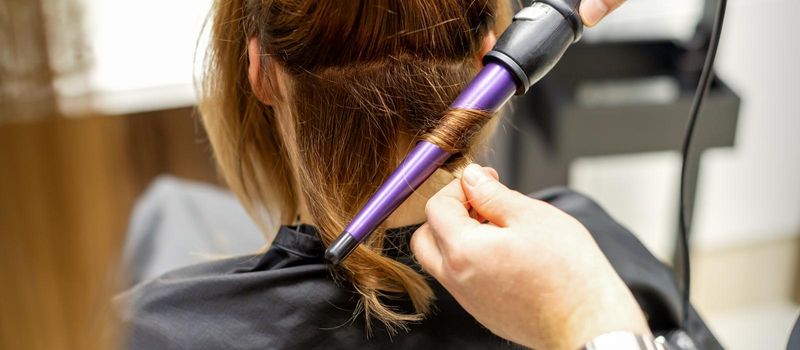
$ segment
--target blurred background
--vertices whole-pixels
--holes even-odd
[[[126,234],[138,229],[132,217],[138,199],[168,188],[184,208],[195,197],[179,195],[200,187],[224,203],[234,203],[216,174],[210,150],[196,115],[194,85],[205,44],[202,30],[211,0],[126,1],[76,0],[0,0],[0,279],[0,349],[113,349],[121,335],[114,325],[113,296],[131,283],[121,271]],[[783,349],[798,311],[800,252],[800,58],[800,41],[792,36],[800,5],[797,0],[730,0],[716,68],[717,76],[701,115],[690,163],[689,204],[692,214],[693,302],[727,349]],[[528,95],[517,100],[484,161],[498,167],[505,182],[526,193],[552,185],[568,185],[593,197],[667,263],[674,261],[678,201],[679,149],[686,116],[702,62],[716,0],[629,0],[566,55],[560,65]],[[235,225],[252,226],[242,214],[228,217]],[[197,222],[185,231],[209,229],[212,223]]]

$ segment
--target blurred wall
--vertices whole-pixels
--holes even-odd
[[[34,122],[0,124],[0,275],[3,281],[0,291],[0,349],[107,349],[115,343],[117,335],[109,298],[115,293],[116,265],[120,238],[132,197],[131,187],[122,176],[130,164],[120,161],[125,139],[122,124],[116,120],[95,121],[88,119],[70,122],[53,118]]]
[[[696,229],[698,245],[702,247],[756,243],[800,234],[800,117],[800,41],[796,37],[797,30],[796,19],[800,11],[800,2],[795,0],[732,0],[727,31],[720,49],[719,75],[728,82],[742,97],[740,128],[735,152],[711,152],[704,161],[704,172],[700,180],[700,198]]]
[[[218,183],[209,148],[201,131],[192,107],[114,116],[85,115],[68,118],[57,116],[33,120],[0,123],[0,274],[3,282],[0,291],[0,349],[113,349],[119,337],[112,297],[118,292],[122,278],[119,264],[121,248],[133,202],[156,176],[165,173],[209,183]]]
[[[742,98],[739,127],[735,149],[708,151],[702,162],[695,215],[694,242],[697,249],[708,250],[751,244],[800,235],[800,136],[800,66],[800,41],[792,37],[796,30],[793,19],[800,10],[800,2],[793,0],[730,0],[725,29],[720,46],[717,68],[718,75]],[[594,196],[625,224],[642,235],[650,247],[664,257],[668,257],[671,248],[677,207],[679,157],[672,153],[584,159],[573,165],[572,185]],[[601,31],[604,36],[614,36],[613,30],[632,29],[642,25],[637,18],[649,19],[648,1],[630,2],[631,7],[627,4],[611,17],[607,27]],[[675,1],[670,8],[676,22],[686,22],[688,18],[698,19],[700,1]],[[649,1],[651,7],[668,7],[655,1]]]
[[[193,48],[210,1],[199,7],[193,3],[131,2],[116,3],[76,0],[7,0],[0,8],[0,281],[0,349],[114,349],[120,336],[111,299],[119,290],[120,275],[119,256],[133,202],[155,176],[163,173],[218,184],[210,151],[194,113],[191,81]],[[178,95],[137,83],[144,77],[168,85],[175,72],[180,76]],[[200,14],[190,26],[185,26],[187,10]],[[174,47],[182,49],[185,55],[175,55]],[[147,91],[143,96],[136,89]]]
[[[731,349],[784,349],[792,324],[797,319],[798,271],[800,264],[800,101],[800,41],[795,37],[796,29],[795,19],[800,10],[800,0],[730,0],[715,72],[741,97],[739,125],[735,148],[707,151],[701,164],[693,231],[693,301],[725,346]],[[573,163],[571,185],[592,195],[617,218],[640,236],[648,247],[664,260],[670,260],[676,228],[678,183],[680,160],[676,152],[616,157],[586,158]],[[647,14],[639,24],[637,17],[657,7],[669,7],[675,23],[698,19],[700,2],[695,0],[631,0],[609,19],[607,29],[596,28],[605,36],[620,35],[647,27]]]

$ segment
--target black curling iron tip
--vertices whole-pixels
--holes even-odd
[[[360,241],[347,232],[343,232],[328,248],[325,252],[324,257],[328,262],[336,266],[349,256],[357,247]]]

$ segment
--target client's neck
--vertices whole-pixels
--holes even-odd
[[[427,200],[454,178],[452,174],[441,169],[438,170],[409,197],[384,223],[387,228],[392,228],[408,226],[422,223],[426,221],[424,210]],[[305,205],[301,204],[299,210],[301,223],[306,223],[313,222],[309,210]]]

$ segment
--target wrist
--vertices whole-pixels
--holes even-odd
[[[562,334],[561,343],[553,348],[574,349],[582,349],[585,345],[601,335],[613,332],[628,332],[638,335],[652,335],[643,312],[630,291],[615,273],[613,278],[602,280],[607,282],[593,289],[591,296],[576,304],[574,309],[564,323],[564,329]]]

